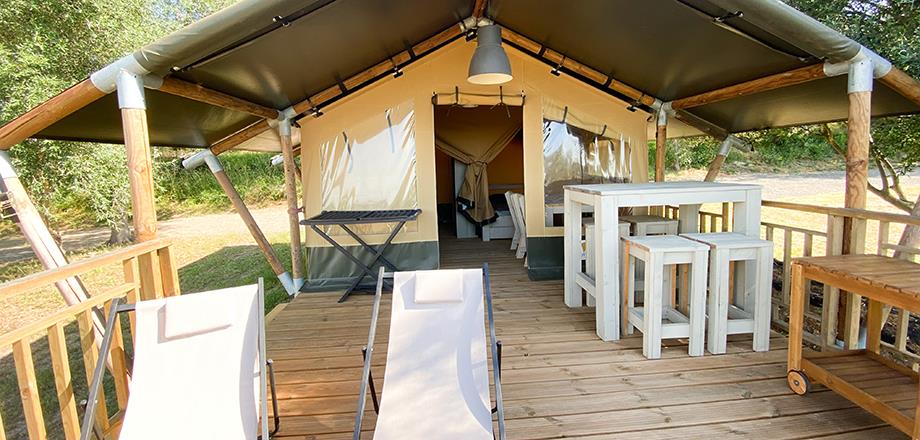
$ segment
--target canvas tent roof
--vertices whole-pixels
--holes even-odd
[[[850,60],[862,46],[776,0],[663,0],[652,2],[625,0],[587,0],[574,7],[568,2],[548,0],[491,0],[484,14],[504,27],[541,45],[540,54],[546,48],[609,76],[608,84],[619,82],[641,91],[642,95],[668,101],[826,61],[839,62]],[[304,0],[292,1],[244,0],[134,52],[133,59],[151,73],[177,78],[278,110],[298,103],[300,113],[318,102],[311,99],[326,93],[318,103],[323,106],[373,81],[390,75],[386,69],[361,76],[369,67],[392,61],[403,66],[415,60],[417,48],[437,34],[449,36],[436,44],[444,44],[462,36],[458,23],[475,12],[473,0],[428,1],[424,0]],[[843,119],[847,117],[846,79],[845,74],[692,108],[689,112],[731,132]],[[206,147],[260,120],[257,116],[230,110],[151,89],[147,94],[152,145]],[[35,138],[123,142],[116,98],[111,95],[98,100],[40,131]],[[920,112],[920,105],[877,82],[873,99],[874,116]],[[259,147],[243,144],[241,148],[271,148],[264,140]]]

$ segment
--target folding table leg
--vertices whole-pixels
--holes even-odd
[[[376,248],[369,244],[353,231],[345,225],[340,226],[354,239],[368,251],[375,255],[377,254],[377,248]],[[394,271],[398,270],[395,265],[391,262],[380,252],[380,259],[384,265],[386,265],[389,270]],[[398,225],[394,230],[397,231],[402,228],[403,222]]]
[[[333,246],[337,250],[348,258],[364,271],[345,292],[338,302],[343,302],[347,299],[351,292],[370,271],[371,273],[371,268],[366,265],[359,259],[315,225],[311,225],[311,228],[319,235]]]

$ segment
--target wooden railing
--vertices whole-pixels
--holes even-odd
[[[906,225],[920,225],[920,218],[908,215],[849,208],[837,208],[795,203],[764,200],[762,204],[765,218],[777,217],[768,215],[771,210],[779,210],[789,214],[789,218],[803,214],[813,217],[801,225],[762,221],[762,238],[775,242],[775,257],[781,268],[781,287],[775,290],[773,301],[773,322],[776,327],[786,330],[790,295],[791,261],[798,256],[838,255],[843,252],[845,224],[852,223],[854,232],[850,252],[854,254],[872,253],[916,261],[920,253],[917,247],[899,245],[892,239],[892,235],[898,237]],[[806,341],[822,349],[838,347],[838,339],[842,340],[844,348],[855,349],[859,345],[862,298],[849,294],[844,313],[839,313],[839,290],[824,286],[820,310],[814,307],[806,307],[806,320],[812,324],[806,328],[820,328],[818,332],[806,333]],[[885,316],[895,312],[895,319],[887,324],[895,336],[893,343],[881,343],[886,350],[900,355],[909,363],[920,363],[920,355],[908,349],[910,313],[900,310],[886,310]],[[730,231],[730,209],[728,204],[722,204],[721,212],[699,211],[699,232]],[[666,207],[666,215],[677,219],[678,207]],[[838,318],[842,314],[845,322],[838,324]]]
[[[8,282],[0,286],[0,299],[6,299],[52,285],[56,282],[119,264],[123,267],[121,281],[96,293],[90,292],[89,299],[9,332],[0,336],[0,350],[11,350],[22,403],[22,421],[0,420],[0,440],[5,440],[4,423],[25,427],[30,439],[44,439],[49,437],[49,428],[55,433],[62,432],[64,438],[71,440],[80,438],[79,402],[86,398],[85,384],[90,383],[97,362],[104,358],[113,381],[115,406],[109,409],[104,390],[99,400],[95,428],[106,437],[119,429],[121,415],[127,404],[129,379],[126,358],[126,345],[120,321],[115,327],[111,350],[102,357],[99,352],[100,330],[99,322],[103,322],[114,299],[124,297],[128,303],[180,294],[175,259],[169,243],[162,240],[153,240]],[[39,344],[46,339],[56,395],[57,411],[43,412],[39,378],[48,376],[37,369],[33,354],[33,344]],[[128,328],[133,342],[134,324],[132,319]],[[86,381],[74,381],[75,375],[85,375]],[[72,356],[82,358],[82,362],[70,360]],[[4,375],[13,375],[12,371],[0,371]]]

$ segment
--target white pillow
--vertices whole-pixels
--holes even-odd
[[[417,271],[415,274],[415,303],[420,304],[455,303],[463,302],[463,274],[462,270],[431,270],[429,271]]]

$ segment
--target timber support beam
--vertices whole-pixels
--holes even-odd
[[[656,122],[656,136],[655,173],[655,182],[663,182],[665,179],[665,170],[667,146],[667,134],[668,112],[663,108],[658,110]]]
[[[183,168],[192,169],[204,164],[208,167],[244,223],[275,274],[288,294],[292,295],[297,291],[290,274],[284,267],[268,240],[263,233],[240,195],[225,172],[219,159],[209,150],[204,150],[183,161]]]
[[[288,210],[293,280],[295,289],[299,289],[304,282],[300,216],[301,210],[298,206],[297,184],[297,169],[294,155],[291,128],[292,120],[288,117],[277,120],[277,128],[281,145],[284,173],[284,189]],[[282,113],[291,117],[294,110],[290,109]]]
[[[161,84],[158,89],[160,91],[185,98],[205,103],[230,110],[246,113],[268,119],[275,119],[280,117],[280,113],[275,109],[256,104],[228,94],[214,90],[176,78],[167,77],[163,79]]]

